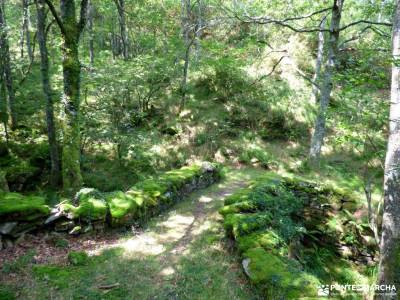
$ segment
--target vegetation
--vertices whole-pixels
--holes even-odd
[[[0,298],[42,298],[245,299],[292,299],[322,296],[324,286],[354,284],[394,286],[397,291],[342,292],[338,298],[396,299],[400,290],[399,259],[400,198],[398,133],[399,105],[399,0],[266,1],[185,0],[111,1],[89,0],[0,0],[0,266]],[[178,212],[172,222],[178,232],[170,232],[163,216],[174,218],[174,211]],[[142,239],[153,246],[153,251],[141,244]],[[207,187],[223,179],[219,186]]]

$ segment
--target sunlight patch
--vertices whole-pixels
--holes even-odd
[[[160,275],[167,276],[171,275],[175,273],[175,269],[171,267],[168,267],[164,268],[162,271],[161,269]]]
[[[205,203],[209,203],[209,202],[213,201],[213,198],[205,196],[201,196],[199,199],[199,202]]]

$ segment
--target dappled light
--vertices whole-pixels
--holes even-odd
[[[393,58],[400,54],[400,0],[286,0],[216,0],[146,1],[124,0],[0,0],[0,300],[29,299],[251,300],[336,299],[395,300],[400,294],[400,239],[400,152],[398,120],[400,116],[400,67]]]

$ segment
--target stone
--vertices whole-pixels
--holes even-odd
[[[46,225],[51,223],[65,216],[61,211],[58,211],[52,214],[45,220],[44,224]]]
[[[250,258],[247,258],[243,260],[242,263],[243,268],[246,275],[250,277],[250,269],[249,271]]]
[[[58,231],[67,231],[71,229],[75,226],[75,223],[72,221],[65,221],[61,222],[57,222],[55,226],[55,230]]]
[[[76,226],[68,233],[71,235],[77,235],[81,233],[82,231],[82,230],[81,226]]]
[[[12,230],[16,227],[18,223],[16,222],[8,222],[0,224],[0,233],[3,234],[10,234]]]
[[[209,172],[214,172],[215,170],[215,168],[212,163],[208,162],[203,162],[201,165],[203,171],[206,172],[211,173]]]

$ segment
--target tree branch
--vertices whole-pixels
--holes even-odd
[[[60,18],[60,17],[57,12],[51,0],[45,0],[45,1],[48,6],[58,25],[63,36],[67,35],[66,34],[66,30],[63,23]]]
[[[346,25],[340,28],[339,31],[342,31],[352,26],[360,24],[365,24],[378,25],[383,26],[392,27],[393,24],[392,23],[384,22],[379,22],[364,20],[359,20],[354,22],[353,22]]]
[[[295,32],[302,33],[325,32],[330,32],[330,29],[322,29],[318,27],[302,28],[297,28],[293,25],[287,22],[306,19],[319,14],[323,13],[332,9],[332,6],[303,16],[295,17],[291,17],[280,20],[274,19],[266,16],[258,17],[253,17],[248,15],[240,16],[235,12],[228,9],[227,8],[228,12],[233,13],[233,17],[244,23],[267,24],[273,24],[288,28]],[[366,24],[384,26],[391,27],[393,23],[383,22],[378,22],[366,20],[359,20],[348,24],[338,29],[339,32],[347,29],[353,26],[360,24]]]
[[[78,36],[80,35],[84,28],[86,23],[87,17],[88,5],[89,1],[87,0],[81,0],[80,13],[80,19],[78,25]]]

